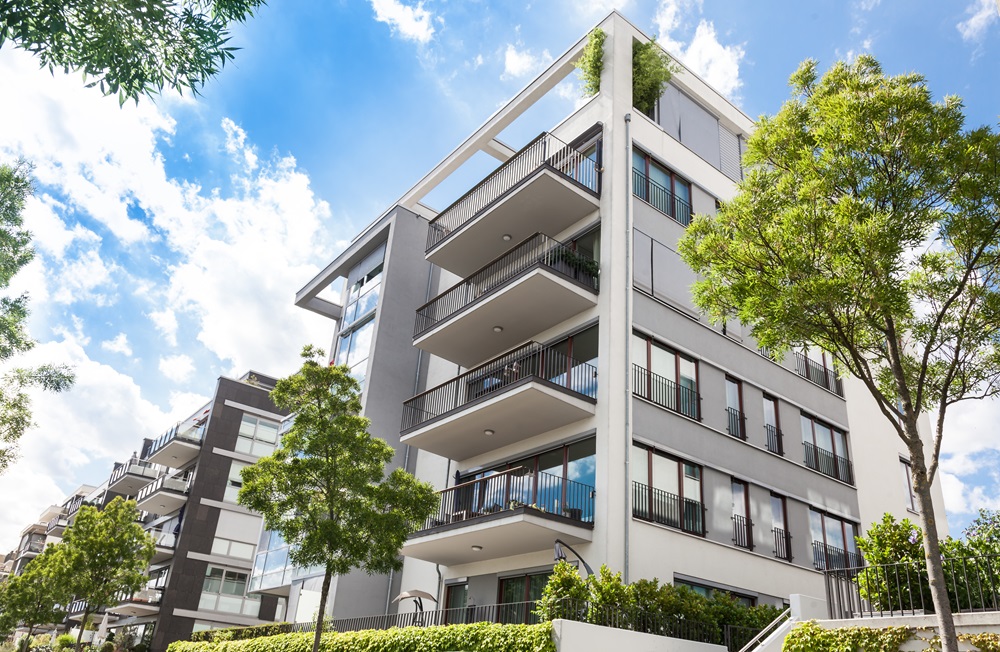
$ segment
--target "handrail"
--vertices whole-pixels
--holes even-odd
[[[738,652],[749,652],[756,645],[769,635],[774,630],[791,618],[791,607],[783,612],[755,636],[742,648]]]
[[[478,479],[472,480],[439,490],[437,493],[440,494],[456,489],[476,484],[482,481],[483,477]],[[513,473],[519,470],[523,470],[525,467],[519,466],[502,471],[497,472],[490,476],[486,476],[491,478]]]

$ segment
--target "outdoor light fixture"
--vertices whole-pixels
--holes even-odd
[[[475,552],[481,552],[483,549],[483,547],[479,545],[474,545],[470,548]]]
[[[554,557],[555,561],[566,560],[566,555],[562,547],[564,547],[574,554],[582,564],[589,575],[594,575],[592,568],[587,563],[574,549],[564,542],[557,538],[554,543]]]
[[[493,327],[493,332],[495,333],[499,333],[503,332],[503,327],[498,325]]]
[[[495,431],[492,429],[485,429],[484,431],[484,435],[488,437],[489,437],[495,434]]]
[[[509,234],[503,234],[502,239],[504,240],[502,241],[509,242],[512,238],[513,237]]]

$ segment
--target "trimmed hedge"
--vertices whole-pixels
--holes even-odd
[[[237,627],[209,630],[203,630],[192,634],[190,640],[196,642],[215,642],[250,639],[281,634],[293,633],[294,624],[286,622],[270,623],[255,626],[243,627]]]
[[[823,628],[814,621],[800,623],[795,626],[785,640],[782,648],[782,652],[898,652],[903,644],[915,638],[922,640],[927,644],[926,651],[931,652],[941,649],[939,637],[935,635],[928,639],[918,636],[914,628],[904,627],[870,628],[856,627],[833,629]],[[959,634],[958,639],[971,645],[981,652],[1000,652],[1000,634],[992,633]]]
[[[447,652],[458,650],[469,652],[555,652],[556,648],[552,640],[551,622],[532,625],[504,625],[488,623],[426,627],[412,627],[337,633],[323,633],[321,641],[321,652]],[[273,635],[252,639],[208,642],[178,641],[170,644],[167,652],[311,652],[314,634],[310,632]]]

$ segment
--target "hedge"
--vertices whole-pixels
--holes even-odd
[[[425,627],[411,627],[322,634],[321,652],[447,652],[458,650],[469,652],[555,652],[550,622],[533,625],[505,625],[486,623]],[[170,644],[167,652],[311,652],[315,633],[293,633],[268,636],[252,639],[208,642],[178,641]]]
[[[192,634],[189,640],[197,642],[213,642],[250,639],[281,634],[292,633],[295,624],[285,622],[278,622],[246,627],[237,627],[199,631]]]
[[[900,647],[909,640],[916,638],[927,644],[926,651],[932,652],[940,649],[939,637],[925,638],[918,636],[914,628],[904,627],[870,628],[854,627],[831,629],[823,628],[814,621],[797,624],[783,642],[782,652],[899,652]],[[959,634],[958,638],[974,647],[981,652],[1000,652],[1000,634],[992,633]]]

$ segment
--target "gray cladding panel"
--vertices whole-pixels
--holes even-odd
[[[679,100],[680,126],[681,142],[717,169],[721,168],[720,155],[719,125],[716,117],[682,92]]]
[[[659,123],[666,133],[674,137],[675,139],[680,140],[680,92],[674,85],[669,85],[659,100]]]
[[[634,230],[634,245],[633,260],[634,264],[633,275],[633,281],[636,286],[648,292],[653,292],[652,265],[652,241],[650,237],[641,231]]]
[[[742,179],[741,154],[741,146],[739,136],[726,128],[720,125],[720,141],[721,171],[733,181],[738,182]]]

